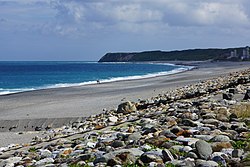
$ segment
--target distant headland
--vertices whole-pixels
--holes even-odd
[[[174,51],[155,51],[133,52],[125,52],[111,53],[107,53],[98,61],[101,62],[128,62],[149,61],[203,61],[208,60],[223,61],[227,60],[228,61],[243,61],[250,60],[250,56],[249,47],[247,46],[245,47],[231,48],[221,49],[217,48],[201,49],[176,50]]]

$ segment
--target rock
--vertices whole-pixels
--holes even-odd
[[[189,146],[184,146],[182,150],[182,151],[187,153],[192,150],[194,150]]]
[[[209,124],[217,126],[219,125],[220,121],[219,121],[215,119],[207,119],[200,121],[205,124]]]
[[[194,166],[199,167],[218,167],[219,166],[218,163],[217,163],[214,161],[207,161],[199,159],[197,160],[196,161],[196,165]]]
[[[171,166],[171,167],[173,166],[176,167],[174,166],[183,167],[194,167],[195,165],[192,159],[191,160],[187,158],[184,160],[175,160],[170,162],[166,162],[165,165],[166,167]]]
[[[236,114],[235,113],[231,113],[229,117],[229,120],[230,122],[233,121],[233,120],[238,118]]]
[[[219,156],[214,156],[213,155],[212,160],[218,163],[219,164],[224,165],[222,166],[227,166],[226,163],[225,157],[224,159],[223,157],[218,155]]]
[[[197,153],[196,155],[194,152],[190,152],[187,154],[187,158],[188,157],[195,159],[198,159]]]
[[[244,96],[243,100],[247,100],[250,99],[250,89],[247,89],[247,90]]]
[[[237,158],[241,157],[244,153],[244,150],[240,149],[234,149],[232,153],[232,157]]]
[[[214,137],[209,141],[216,142],[229,142],[230,140],[231,139],[227,136],[223,135],[218,135]]]
[[[144,153],[143,153],[140,158],[140,160],[144,163],[148,163],[152,162],[163,163],[163,158],[162,160],[163,156],[162,153],[158,151],[149,151]]]
[[[133,140],[131,141],[138,141],[142,136],[140,132],[136,132],[134,133],[129,135],[127,140],[129,141]]]
[[[91,157],[91,155],[89,154],[82,154],[77,157],[77,158],[81,160],[81,161],[85,161],[90,159]]]
[[[222,114],[217,114],[216,117],[217,120],[224,122],[228,122],[229,121],[228,117]]]
[[[206,141],[210,141],[213,137],[212,135],[194,135],[195,138]]]
[[[117,113],[121,113],[126,114],[136,111],[137,109],[135,105],[136,104],[134,104],[129,101],[124,103],[123,103],[118,106]]]
[[[234,94],[235,94],[237,90],[234,88],[230,88],[228,91],[229,93]]]
[[[162,151],[163,159],[165,161],[173,161],[174,159],[173,155],[172,154],[169,150],[165,149]]]
[[[95,148],[96,144],[97,143],[91,142],[87,142],[86,146],[87,144],[87,147],[91,148]]]
[[[125,146],[125,142],[124,141],[116,140],[112,143],[112,145],[111,146],[115,148],[121,147]]]
[[[35,127],[35,131],[41,131],[42,129],[42,127]]]
[[[195,143],[195,147],[197,151],[197,155],[201,158],[207,160],[212,153],[212,149],[210,145],[210,144],[205,141],[201,140],[200,140]]]
[[[20,162],[22,159],[22,157],[11,157],[5,160],[1,161],[0,162],[0,166],[3,167],[12,167],[13,166],[14,167],[16,163]]]
[[[208,113],[204,115],[201,117],[204,119],[215,119],[216,118],[216,114],[210,113]]]
[[[118,164],[123,162],[122,159],[126,159],[128,158],[130,159],[132,157],[136,157],[136,158],[141,156],[144,152],[140,150],[137,148],[133,148],[129,149],[120,149],[106,154],[96,158],[94,161],[94,163],[95,165],[99,163],[103,163],[104,161],[104,163],[109,161],[110,164],[113,164],[118,163]],[[115,161],[113,161],[110,159],[115,159]],[[128,155],[129,154],[131,155]]]
[[[232,146],[230,142],[215,142],[211,144],[212,150],[215,152],[219,152],[223,149],[228,148],[232,148]]]
[[[108,122],[109,121],[114,123],[117,122],[118,118],[119,117],[113,116],[112,116],[108,118]]]
[[[164,136],[160,136],[158,137],[153,137],[146,140],[146,143],[152,144],[153,145],[159,147],[164,143],[168,141],[168,139]]]
[[[186,119],[194,120],[198,120],[199,117],[198,116],[196,113],[187,112],[185,113],[181,114],[177,117],[179,118]]]
[[[54,159],[52,158],[45,158],[43,159],[42,159],[36,162],[35,165],[38,166],[44,166],[45,164],[49,164],[54,162]]]
[[[173,139],[177,138],[177,136],[169,130],[164,130],[160,132],[160,135],[162,135],[173,140]]]
[[[191,145],[196,143],[199,139],[193,138],[189,138],[181,136],[180,135],[177,139],[176,137],[176,141],[182,142],[183,144],[191,146]]]
[[[172,147],[175,143],[171,142],[166,142],[162,144],[161,147],[164,148],[168,149]]]
[[[189,119],[183,119],[182,122],[183,125],[188,126],[195,127],[199,125],[193,121]]]
[[[232,100],[233,98],[233,94],[229,93],[223,93],[222,97],[223,95],[223,99],[228,100]]]
[[[52,158],[53,156],[52,152],[46,149],[45,150],[41,149],[39,150],[41,158]]]
[[[109,159],[107,163],[108,166],[120,165],[127,164],[134,164],[136,161],[136,157],[131,154],[128,152],[122,152],[117,154],[116,154],[114,158]]]

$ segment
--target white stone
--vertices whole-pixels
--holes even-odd
[[[111,122],[115,122],[113,123],[117,122],[118,118],[119,117],[113,116],[112,116],[107,119]]]
[[[97,143],[92,142],[88,142],[87,145],[87,147],[94,148],[95,148],[96,144]]]

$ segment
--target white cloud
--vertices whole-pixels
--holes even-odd
[[[3,17],[17,24],[42,30],[47,29],[47,32],[65,36],[74,36],[95,33],[101,33],[119,31],[126,33],[151,34],[171,32],[171,29],[180,29],[184,30],[190,27],[198,27],[202,32],[202,27],[215,27],[219,29],[237,29],[241,28],[245,29],[249,29],[250,25],[250,21],[249,17],[250,11],[246,6],[249,5],[249,1],[243,0],[223,0],[219,1],[211,0],[133,0],[120,1],[114,0],[83,0],[26,0],[28,1],[22,0],[20,1],[14,0],[8,3],[3,0],[0,5],[9,6],[14,8],[7,8],[0,11],[4,15]]]

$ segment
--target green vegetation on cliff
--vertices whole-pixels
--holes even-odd
[[[100,62],[126,62],[147,61],[172,61],[176,60],[185,61],[194,61],[215,60],[240,60],[242,55],[243,51],[246,48],[240,47],[242,48],[238,48],[216,49],[193,49],[178,51],[147,51],[143,52],[121,53],[108,53],[103,56],[99,61]],[[232,53],[230,52],[235,52],[237,56],[231,57]]]

